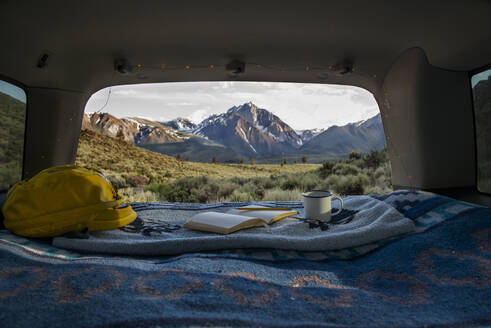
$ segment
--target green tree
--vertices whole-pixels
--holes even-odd
[[[386,156],[386,152],[385,150],[381,151],[376,150],[372,150],[370,153],[364,156],[364,163],[366,167],[375,168],[379,167],[381,164],[387,160]]]
[[[302,158],[302,163],[305,163],[303,164],[307,163],[307,158],[308,157],[304,156]]]
[[[251,165],[255,165],[256,163],[256,162],[255,158],[251,157],[250,158],[250,163]]]
[[[360,159],[361,157],[361,152],[358,150],[353,150],[349,155],[349,159],[352,160]]]
[[[181,154],[178,154],[176,157],[176,158],[178,161],[182,161],[182,157]]]
[[[217,160],[215,155],[212,159],[212,163],[215,164],[217,163]]]
[[[288,164],[288,160],[287,159],[283,159],[283,163],[284,165]]]
[[[322,166],[319,170],[321,177],[321,178],[325,178],[329,176],[331,174],[334,167],[336,163],[332,161],[325,161]],[[339,162],[341,162],[340,160]]]
[[[244,159],[241,159],[239,163],[242,164],[244,164]]]

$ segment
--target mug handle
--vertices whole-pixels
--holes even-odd
[[[334,216],[338,214],[342,211],[343,207],[343,201],[341,197],[339,196],[333,196],[333,200],[336,199],[338,199],[340,201],[341,205],[337,212],[333,213],[331,213],[331,216]]]

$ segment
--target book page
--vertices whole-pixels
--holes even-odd
[[[246,210],[232,209],[226,212],[227,214],[238,215],[244,216],[252,218],[259,218],[263,219],[266,223],[270,224],[275,221],[275,218],[282,218],[293,215],[298,214],[298,212],[293,210],[282,211],[278,210],[270,210],[272,211],[264,210],[256,210],[258,211],[250,210]],[[263,206],[253,205],[249,205],[242,208],[257,208]],[[266,208],[268,207],[263,207]]]
[[[212,212],[203,212],[205,213],[200,213],[190,218],[186,223],[187,224],[197,223],[201,225],[216,226],[228,230],[244,222],[252,219],[254,217],[232,214],[228,213]]]

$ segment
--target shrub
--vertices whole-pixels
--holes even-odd
[[[239,188],[239,191],[242,192],[248,193],[254,199],[261,199],[264,195],[264,189],[258,186],[252,181],[250,181]]]
[[[249,180],[248,178],[238,177],[234,177],[230,179],[230,181],[236,184],[241,185],[242,185],[248,182]]]
[[[218,199],[219,197],[218,201],[220,201],[227,198],[229,196],[236,190],[239,188],[239,185],[232,182],[227,181],[220,184],[219,183]]]
[[[334,174],[332,174],[326,179],[321,181],[317,184],[316,189],[327,190],[335,190],[341,178],[342,177]]]
[[[281,170],[279,165],[271,165],[273,169],[267,165],[230,165],[231,169],[246,173],[249,177],[237,176],[231,178],[186,177],[179,178],[173,181],[175,177],[200,174],[207,175],[212,164],[180,163],[173,167],[174,163],[178,163],[173,158],[165,169],[161,169],[162,162],[149,163],[143,161],[138,161],[130,168],[119,173],[116,168],[119,163],[112,158],[103,158],[98,161],[105,165],[102,169],[106,172],[109,180],[121,189],[125,189],[124,201],[152,201],[156,200],[174,202],[199,202],[206,203],[222,201],[281,200],[301,200],[301,192],[306,190],[319,189],[327,189],[337,193],[346,194],[386,193],[391,191],[391,174],[390,165],[384,151],[374,151],[359,158],[355,155],[351,155],[349,159],[336,161],[325,161],[319,169],[305,172],[306,166],[301,166],[304,173],[297,173],[296,166],[284,166]],[[178,171],[174,167],[185,168],[189,171]],[[251,163],[255,163],[255,158],[250,158]],[[229,165],[223,165],[223,170],[227,169]],[[146,186],[143,190],[140,186]],[[110,169],[105,167],[114,167]]]
[[[363,159],[364,165],[366,167],[374,168],[374,169],[379,167],[380,165],[386,161],[387,161],[386,151],[384,151],[372,150],[369,154],[365,155]]]
[[[391,188],[385,187],[386,188],[376,185],[378,186],[369,186],[365,188],[364,193],[367,194],[383,194],[391,192],[392,190]]]
[[[131,175],[129,176],[125,176],[126,182],[128,186],[134,187],[138,187],[145,186],[149,184],[149,180],[146,176],[136,175]]]
[[[138,191],[132,188],[125,188],[119,190],[119,194],[124,202],[154,202],[158,201],[158,195],[155,193],[149,190],[140,190]]]
[[[251,181],[255,184],[260,188],[266,189],[270,189],[278,185],[276,181],[273,178],[269,177],[255,177],[257,178],[253,178]]]
[[[317,184],[319,179],[316,174],[310,174],[292,174],[284,177],[280,185],[281,189],[286,190],[292,190],[296,189],[303,190],[313,189]]]
[[[307,173],[302,176],[302,180],[301,189],[305,191],[308,190],[310,190],[315,188],[319,181],[319,177],[317,174],[313,173]]]
[[[320,177],[325,178],[331,174],[332,174],[332,170],[336,163],[331,161],[326,161],[327,162],[324,162],[321,168],[319,168]]]
[[[168,184],[154,184],[144,188],[144,191],[150,191],[159,195],[161,199],[165,199],[165,195],[173,188]]]
[[[130,178],[130,176],[126,175],[125,175],[121,177],[125,179],[125,186],[130,187],[137,187],[137,184],[135,180]]]
[[[291,190],[282,190],[277,188],[273,188],[275,189],[266,190],[264,197],[261,199],[264,201],[297,201],[302,200],[302,198],[301,191],[297,189]]]
[[[374,172],[374,177],[377,178],[378,178],[385,175],[386,173],[386,171],[384,167],[378,167]]]
[[[206,185],[205,185],[198,189],[194,189],[192,190],[192,194],[197,198],[200,203],[213,202],[219,201],[218,200],[219,186],[215,183],[210,183]]]
[[[335,189],[336,192],[343,195],[360,195],[364,194],[365,187],[369,185],[369,180],[367,176],[363,175],[355,176],[352,175],[342,176]]]
[[[227,201],[236,202],[241,202],[250,201],[254,200],[250,194],[246,192],[239,192],[238,190],[234,190],[234,192],[228,197]]]
[[[119,189],[123,188],[128,187],[127,182],[126,184],[126,179],[120,176],[110,175],[105,175],[106,178],[114,185]]]
[[[339,163],[335,165],[332,170],[333,173],[339,175],[356,175],[360,173],[360,169],[356,166],[352,164],[347,164]]]
[[[281,185],[281,189],[284,190],[292,190],[297,189],[298,185],[298,180],[294,177],[290,177],[290,178],[284,181]]]
[[[354,151],[350,152],[349,157],[350,160],[354,160],[362,158],[361,157],[361,152],[358,150],[352,150]]]

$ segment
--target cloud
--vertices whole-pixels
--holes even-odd
[[[203,110],[198,110],[194,112],[188,117],[193,123],[197,124],[204,120],[208,116],[206,111],[202,109]]]
[[[231,107],[251,101],[261,108],[265,108],[281,118],[294,129],[322,128],[335,124],[340,125],[365,119],[378,113],[378,107],[372,94],[362,88],[338,85],[291,83],[228,81],[230,82],[186,82],[134,85],[113,87],[110,101],[104,110],[116,116],[137,116],[158,117],[170,120],[179,117],[187,117],[197,124],[210,115],[222,113]],[[94,111],[101,107],[106,99],[109,90],[105,89],[98,92],[92,96],[86,107],[86,111]]]
[[[166,105],[173,106],[193,106],[196,104],[189,102],[168,102],[170,103],[166,103]]]

